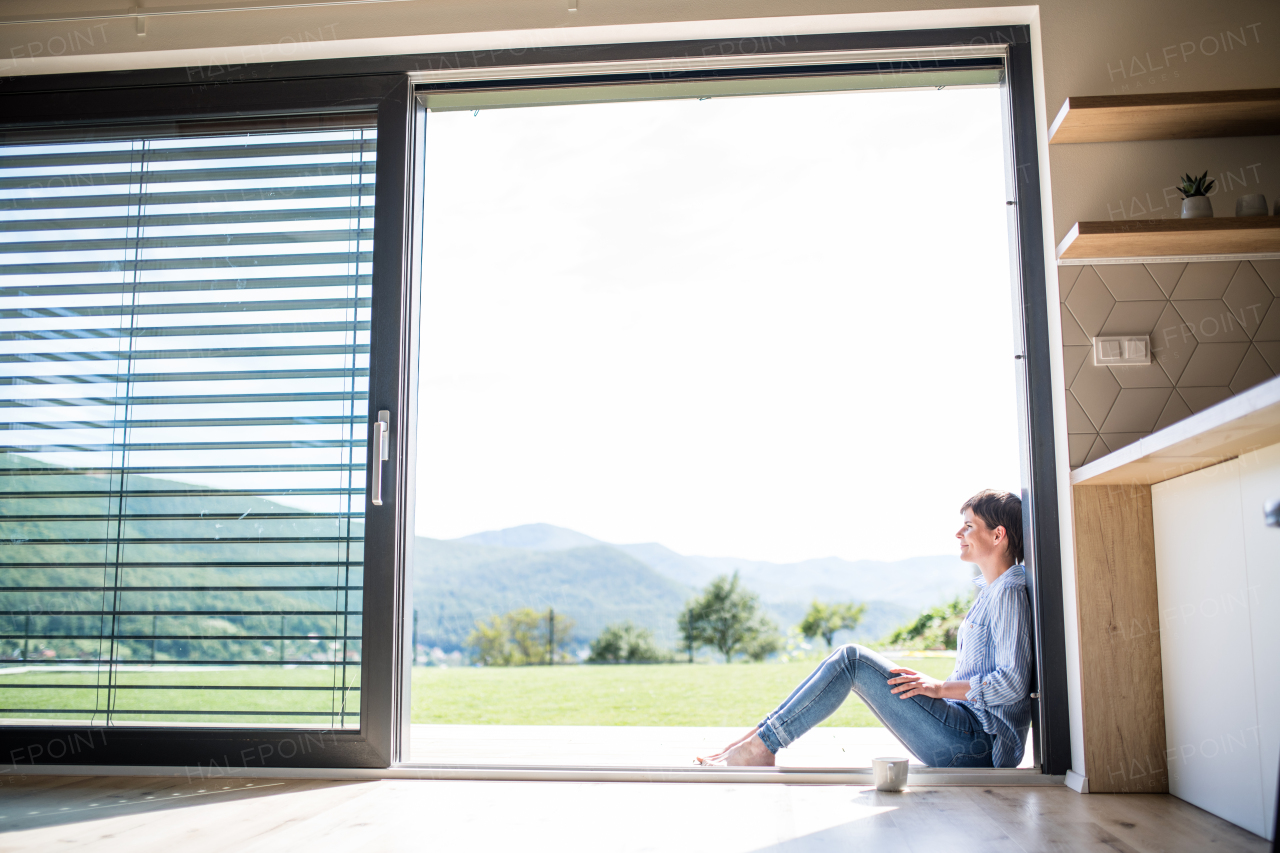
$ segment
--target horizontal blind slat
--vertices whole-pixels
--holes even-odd
[[[0,284],[7,284],[6,277],[21,275],[50,275],[58,273],[92,273],[101,272],[118,273],[132,270],[141,273],[165,270],[195,270],[214,269],[229,270],[243,268],[283,266],[333,266],[349,264],[367,264],[372,262],[372,251],[334,253],[312,253],[288,255],[236,255],[213,258],[205,257],[186,259],[152,259],[79,262],[74,261],[0,265]]]
[[[373,235],[372,227],[317,231],[267,231],[256,233],[179,237],[136,237],[120,236],[109,238],[76,241],[75,251],[105,251],[123,249],[138,251],[173,248],[187,248],[268,245],[295,243],[329,243],[351,241],[371,240]],[[3,254],[67,251],[65,247],[50,246],[55,240],[8,242],[0,241],[0,266],[4,263]]]
[[[362,154],[362,146],[346,141],[333,141],[310,144],[285,143],[260,145],[229,145],[213,147],[167,149],[152,149],[146,151],[146,161],[150,163],[181,163],[250,157],[270,157],[291,156],[299,158],[338,155],[356,156]],[[112,150],[54,153],[0,154],[0,169],[28,169],[59,166],[86,166],[120,164],[139,164],[142,158],[142,150],[133,148],[121,148]],[[375,150],[371,145],[366,152],[371,154]]]
[[[3,200],[5,210],[14,212],[31,210],[119,208],[143,207],[151,211],[184,205],[239,205],[273,202],[280,204],[317,200],[329,200],[344,207],[357,205],[373,206],[373,193],[371,189],[357,196],[349,185],[332,184],[308,187],[262,188],[253,190],[215,189],[133,194],[126,187],[119,192],[79,195],[64,194],[52,195],[15,194]]]
[[[205,165],[198,168],[167,171],[143,170],[125,170],[75,176],[79,182],[70,186],[114,186],[127,187],[135,183],[147,185],[149,194],[164,193],[166,185],[196,183],[212,184],[216,192],[218,183],[280,179],[312,178],[317,183],[337,183],[339,179],[370,172],[369,164],[364,162],[334,162],[325,164],[301,163],[293,165],[280,165],[274,164],[216,167]],[[32,173],[25,174],[13,169],[8,175],[0,170],[0,190],[31,189],[33,182],[42,182],[60,189],[67,184],[63,176]]]
[[[156,293],[184,293],[235,290],[240,291],[337,287],[368,287],[371,283],[371,276],[367,274],[331,275],[270,278],[211,279],[100,284],[35,284],[0,287],[0,299],[7,297],[38,296],[46,297],[87,294],[114,295],[129,293],[145,294]]]
[[[156,315],[207,314],[232,312],[285,311],[307,312],[336,309],[368,309],[372,299],[365,297],[319,299],[204,303],[143,304],[130,306],[71,306],[55,308],[32,308],[0,309],[0,319],[54,317],[86,317],[103,316],[108,317],[130,315],[136,317]]]
[[[369,193],[365,204],[357,204],[358,197],[334,196],[344,202],[341,206],[329,207],[219,213],[184,214],[178,213],[157,214],[149,213],[147,217],[147,227],[166,227],[198,224],[204,226],[235,224],[300,224],[357,218],[368,221],[373,220],[372,193]],[[113,215],[83,216],[54,219],[22,219],[0,220],[0,233],[23,232],[46,232],[52,235],[65,231],[135,227],[137,223],[136,217],[118,213]]]

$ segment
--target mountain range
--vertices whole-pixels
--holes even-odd
[[[970,590],[971,568],[952,556],[916,557],[894,562],[850,561],[832,557],[787,564],[733,558],[682,555],[658,543],[614,544],[550,524],[530,524],[445,540],[416,537],[413,588],[419,643],[448,650],[463,648],[476,620],[522,607],[551,608],[575,621],[574,639],[584,642],[596,636],[607,624],[627,620],[652,630],[659,642],[673,648],[677,643],[676,617],[687,601],[715,576],[738,572],[744,586],[760,595],[764,608],[783,629],[800,622],[811,600],[864,602],[868,609],[858,630],[841,633],[838,640],[877,640],[924,609]]]

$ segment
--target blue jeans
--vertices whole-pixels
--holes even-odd
[[[917,696],[905,700],[892,693],[888,680],[896,675],[888,671],[896,665],[882,656],[860,645],[851,644],[839,647],[774,711],[759,726],[759,736],[772,753],[776,753],[835,712],[852,690],[857,693],[886,727],[921,761],[929,766],[967,768],[993,766],[993,736],[984,731],[976,717],[963,702]]]

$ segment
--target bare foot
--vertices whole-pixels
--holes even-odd
[[[701,763],[713,766],[754,766],[771,767],[775,765],[775,757],[756,734],[744,741],[734,745],[717,757],[710,759],[702,759]]]
[[[724,756],[733,748],[746,742],[756,735],[758,729],[753,728],[718,752],[707,756],[700,756],[695,759],[695,763],[702,764],[712,764],[723,760]]]

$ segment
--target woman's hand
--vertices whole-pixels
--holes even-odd
[[[889,670],[897,675],[886,682],[894,686],[891,691],[902,699],[918,695],[926,696],[931,698],[965,700],[971,688],[970,681],[941,681],[908,668],[900,667]]]
[[[898,676],[888,680],[888,685],[898,685],[891,688],[891,692],[898,695],[900,699],[906,699],[917,695],[921,695],[933,698],[943,698],[943,682],[929,676],[904,667],[890,669]]]

